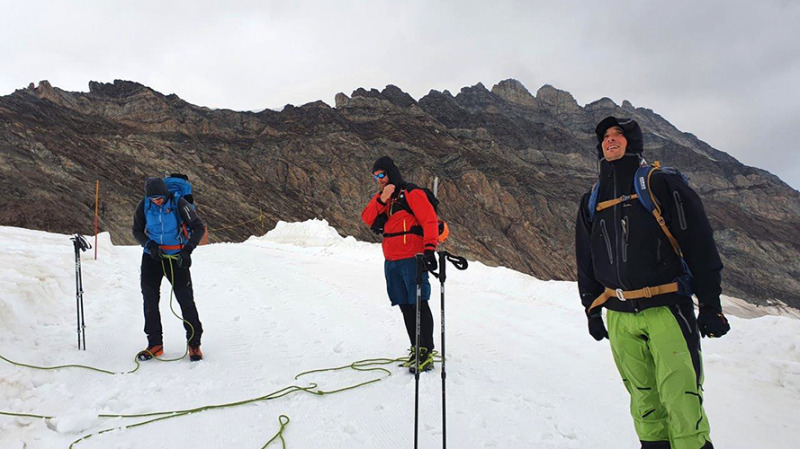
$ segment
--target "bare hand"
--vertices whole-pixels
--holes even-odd
[[[381,201],[385,203],[386,202],[390,199],[395,190],[395,186],[392,184],[387,184],[383,189],[381,193]]]

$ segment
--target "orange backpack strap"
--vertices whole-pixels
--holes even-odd
[[[600,211],[607,208],[612,207],[618,204],[634,199],[638,198],[637,193],[632,195],[624,195],[618,198],[601,202],[596,206],[596,211]]]
[[[653,206],[652,213],[660,227],[666,236],[677,255],[682,258],[683,255],[677,240],[668,228],[664,219],[661,214],[660,206],[650,186],[651,178],[654,172],[661,167],[657,162],[655,163],[659,165],[649,172],[647,176],[647,186]]]

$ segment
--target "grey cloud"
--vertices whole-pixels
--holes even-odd
[[[481,82],[489,86],[505,78],[517,78],[534,92],[545,82],[571,92],[582,105],[605,96],[655,110],[682,129],[749,164],[772,170],[795,188],[800,187],[798,146],[794,135],[800,121],[800,91],[795,85],[800,77],[800,3],[789,1],[653,1],[608,0],[604,2],[501,1],[347,1],[185,1],[155,2],[89,1],[73,4],[50,0],[37,3],[36,8],[5,2],[0,5],[4,26],[0,31],[0,95],[42,79],[67,90],[86,90],[89,80],[131,79],[204,106],[248,110],[303,103],[320,99],[332,104],[336,92],[396,84],[417,99],[432,89],[458,91],[461,87]]]

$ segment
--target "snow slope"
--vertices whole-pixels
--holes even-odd
[[[193,408],[258,397],[292,385],[306,386],[311,382],[328,391],[376,379],[380,381],[339,393],[319,396],[301,392],[230,408],[210,410],[98,435],[75,444],[75,448],[261,448],[278,430],[281,413],[292,419],[283,433],[288,448],[413,448],[414,377],[394,364],[385,365],[391,372],[343,370],[293,377],[303,371],[346,365],[363,359],[403,357],[408,345],[399,310],[391,307],[385,293],[380,245],[342,238],[322,220],[295,224],[279,223],[274,231],[239,244],[213,244],[196,250],[192,270],[197,304],[204,327],[202,363],[146,361],[135,373],[111,375],[73,368],[46,371],[16,366],[0,360],[0,411],[54,416],[50,419],[0,416],[0,448],[66,448],[81,436],[147,420],[143,418],[101,418],[100,414],[132,414]],[[489,448],[639,448],[627,407],[627,394],[615,370],[607,341],[596,343],[588,334],[575,283],[543,281],[509,270],[472,263],[465,273],[450,269],[447,284],[447,446],[456,449]],[[83,255],[87,351],[76,350],[74,254],[68,236],[0,226],[0,355],[13,361],[44,366],[82,364],[122,373],[135,369],[134,354],[145,346],[138,274],[141,248],[112,246],[107,233],[100,236],[98,261],[88,252]],[[730,316],[733,331],[723,339],[703,340],[706,368],[705,401],[715,444],[718,448],[797,448],[800,434],[800,320],[776,315],[745,319]],[[441,448],[441,378],[438,364],[436,370],[420,376],[420,448]],[[183,328],[169,310],[169,289],[164,281],[161,308],[167,358],[183,355]],[[439,285],[434,283],[432,303],[439,345]]]

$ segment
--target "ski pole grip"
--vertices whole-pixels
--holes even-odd
[[[422,283],[422,273],[423,273],[425,269],[424,267],[423,254],[419,253],[418,252],[415,256],[416,262],[416,273],[417,285],[421,285]]]
[[[439,273],[438,277],[440,282],[443,284],[446,279],[446,258],[448,254],[446,251],[438,251],[439,259]]]
[[[447,253],[447,259],[459,270],[465,270],[468,268],[468,264],[467,260],[463,257],[458,256]]]
[[[89,244],[81,234],[77,233],[69,240],[73,240],[76,251],[78,250],[85,251],[92,248],[91,244]]]

